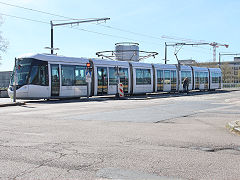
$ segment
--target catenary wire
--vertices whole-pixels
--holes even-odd
[[[144,36],[149,38],[156,39],[163,41],[163,39],[180,40],[180,41],[191,42],[203,42],[201,39],[201,41],[189,39],[182,38],[170,36],[162,35],[161,37],[153,36],[141,33],[131,31],[120,28],[114,27],[107,25],[97,24],[95,25],[106,27],[104,28],[108,28],[124,32],[130,33],[135,35]],[[51,13],[44,11],[39,10],[25,7],[17,5],[9,4],[11,3],[1,2],[0,0],[0,4],[2,4],[10,6],[27,10],[31,11],[45,14],[58,17],[64,18],[70,20],[68,19],[75,20],[80,20],[82,19],[78,19],[61,15],[53,13]],[[95,19],[93,18],[87,18],[90,19]],[[128,39],[127,37],[126,39]],[[206,42],[205,40],[204,42]]]
[[[81,28],[72,27],[64,26],[62,27],[67,28],[69,28],[78,30],[87,32],[96,34],[110,37],[119,38],[129,40],[141,42],[154,44],[158,45],[162,45],[161,44],[150,42],[140,40],[140,41],[135,39],[127,38],[122,36],[118,36],[110,34],[103,33],[94,31]],[[41,20],[36,20],[28,18],[12,15],[7,14],[3,13],[0,13],[2,15],[15,18],[24,20],[34,22],[45,24],[50,24],[49,22],[39,21]]]

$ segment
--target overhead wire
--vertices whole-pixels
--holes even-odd
[[[17,5],[15,5],[8,3],[0,1],[0,4],[2,4],[14,7],[23,9],[32,11],[40,13],[47,14],[53,16],[59,17],[67,19],[73,19],[65,16],[64,16],[52,13],[50,13],[43,11],[34,9],[21,6]]]
[[[149,38],[156,39],[163,41],[163,39],[180,40],[180,41],[189,42],[207,42],[202,40],[197,40],[182,38],[174,36],[169,36],[163,35],[160,37],[150,35],[141,33],[135,32],[129,30],[121,29],[123,28],[113,27],[114,26],[99,24],[100,23],[96,24],[94,25],[96,25],[111,29],[112,29],[124,32]],[[0,1],[0,4],[6,5],[31,11],[44,14],[53,16],[63,18],[67,20],[82,20],[93,19],[95,18],[80,19],[69,17],[57,14],[44,11],[30,8],[25,7],[4,2]],[[68,27],[64,26],[65,28],[69,28],[86,32],[91,33],[97,34],[99,35],[111,37],[124,39],[134,41],[140,42],[153,44],[158,45],[162,45],[162,44],[151,42],[129,38],[122,36],[115,35],[103,33],[85,29],[84,28]],[[0,13],[1,14],[5,16],[11,17],[24,20],[41,23],[46,24],[50,24],[50,23],[38,20],[22,17],[17,16],[13,15],[6,14],[4,13]],[[193,46],[193,47],[208,50],[208,49],[201,47],[197,46]],[[63,20],[53,20],[56,21],[65,21]]]
[[[62,26],[65,28],[69,28],[78,30],[87,32],[96,34],[110,37],[119,38],[133,41],[137,41],[146,43],[150,43],[152,44],[154,43],[152,42],[143,41],[139,40],[141,41],[134,39],[128,38],[121,36],[114,35],[110,34],[103,33],[90,30],[89,30],[82,28],[78,28],[74,27]],[[28,18],[12,15],[7,14],[3,13],[0,13],[2,15],[15,18],[24,20],[34,22],[46,24],[50,25],[49,24],[51,23],[47,22],[46,22],[38,20]],[[155,43],[154,44],[160,45],[161,44]]]
[[[48,24],[50,23],[38,20],[28,18],[16,16],[15,15],[11,15],[3,13],[0,12],[0,14],[6,16],[15,18],[24,20],[29,21],[41,23]]]
[[[115,27],[107,25],[98,24],[94,24],[96,25],[120,31],[130,33],[135,35],[144,36],[149,38],[156,39],[163,41],[163,39],[167,39],[178,40],[186,42],[203,42],[202,40],[195,40],[182,38],[171,36],[162,35],[161,37],[154,36],[141,33],[131,31],[120,28]],[[61,15],[40,10],[29,8],[17,5],[15,5],[8,3],[0,1],[0,4],[2,4],[10,6],[27,10],[31,11],[45,14],[57,17],[59,17],[63,18],[67,20],[71,19],[72,20],[83,20],[83,19],[78,19]],[[95,19],[93,18],[86,18],[89,19]],[[55,21],[59,21],[61,20],[57,20]],[[205,42],[207,41],[203,41]]]

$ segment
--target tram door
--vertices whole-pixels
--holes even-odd
[[[204,89],[208,89],[208,72],[204,72],[204,76],[205,80],[204,85]]]
[[[163,70],[157,70],[157,91],[163,91],[163,83],[164,82],[163,75]]]
[[[59,70],[59,65],[51,65],[51,96],[59,96],[60,89],[60,85]]]
[[[105,67],[99,67],[97,68],[98,78],[98,85],[97,94],[100,95],[107,94],[108,92],[108,83],[107,68]]]
[[[119,71],[121,75],[120,78],[120,83],[124,84],[123,85],[123,89],[124,93],[128,93],[128,81],[129,83],[128,76],[128,68],[120,68]]]
[[[176,76],[176,72],[177,71],[173,70],[171,72],[171,89],[172,91],[176,91],[176,83],[177,81]]]
[[[199,72],[195,72],[195,89],[199,89],[200,85],[200,73]]]

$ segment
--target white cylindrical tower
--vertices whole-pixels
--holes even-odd
[[[116,60],[123,61],[134,61],[138,62],[139,60],[139,44],[137,43],[127,42],[123,42],[121,43],[117,43],[115,44]]]

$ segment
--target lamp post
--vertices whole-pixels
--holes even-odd
[[[17,60],[15,57],[15,61],[14,72],[14,78],[13,76],[14,80],[13,86],[14,86],[13,92],[14,90],[13,95],[13,102],[16,102],[16,86],[17,76],[16,78],[17,73],[16,75],[17,71],[16,73],[17,67],[16,69],[17,64]]]

